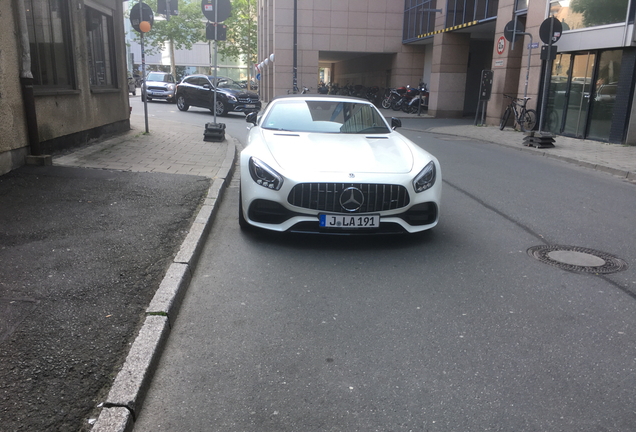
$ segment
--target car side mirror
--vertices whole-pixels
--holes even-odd
[[[257,117],[258,113],[256,112],[250,112],[250,113],[246,115],[246,122],[251,123],[254,125],[258,124],[257,123]]]
[[[203,87],[204,88],[208,90],[212,89],[211,88],[211,85],[209,84],[204,84]]]
[[[391,128],[394,130],[399,127],[402,127],[402,123],[400,119],[393,117],[391,119]]]

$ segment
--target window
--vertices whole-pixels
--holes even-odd
[[[114,47],[114,39],[112,17],[90,7],[86,7],[86,28],[87,36],[89,77],[91,87],[99,87],[112,88],[117,85],[116,74],[116,63],[114,59],[115,50]]]
[[[70,34],[70,20],[66,1],[60,0],[25,0],[31,55],[32,70],[35,86],[72,88],[73,82],[71,55],[72,50]]]
[[[550,6],[550,14],[562,21],[564,31],[617,23],[625,23],[627,19],[627,13],[629,0],[560,0],[556,1],[552,0]]]

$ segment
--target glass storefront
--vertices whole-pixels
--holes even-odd
[[[619,81],[623,49],[603,51],[595,51],[575,53],[562,53],[558,54],[552,65],[552,72],[548,92],[547,106],[543,130],[558,134],[580,138],[586,138],[603,141],[609,140]]]

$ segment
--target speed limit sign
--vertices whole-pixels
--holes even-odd
[[[504,53],[505,47],[505,38],[506,37],[502,36],[498,39],[497,44],[497,52],[500,56],[501,55]]]

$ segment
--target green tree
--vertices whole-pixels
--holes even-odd
[[[627,8],[628,4],[628,0],[572,0],[570,4],[571,11],[583,14],[583,22],[586,27],[617,23],[626,21]]]
[[[223,22],[227,27],[227,37],[226,41],[219,41],[217,46],[219,54],[228,59],[236,60],[240,60],[246,63],[247,67],[247,74],[248,86],[251,81],[251,66],[257,62],[257,27],[256,0],[232,0],[232,12],[229,18]]]
[[[163,16],[156,15],[157,7],[157,0],[144,0],[156,14],[152,28],[149,32],[144,34],[144,47],[147,54],[153,54],[159,52],[167,47],[170,55],[171,73],[177,80],[174,56],[175,50],[182,49],[190,50],[195,42],[205,42],[205,20],[201,10],[201,3],[196,1],[182,0],[178,0],[179,15],[175,16],[170,16],[167,21]],[[140,42],[140,33],[134,32],[134,41]],[[137,3],[139,0],[130,0],[130,7]]]

